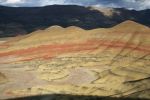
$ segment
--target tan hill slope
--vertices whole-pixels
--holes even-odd
[[[120,30],[128,31],[133,32],[148,32],[149,31],[149,27],[139,24],[133,21],[129,21],[131,20],[127,21],[126,21],[119,24],[113,27],[113,29]]]
[[[3,66],[0,70],[2,72],[9,78],[14,79],[12,83],[9,83],[0,87],[6,87],[1,96],[5,98],[9,97],[24,96],[42,94],[51,94],[55,93],[64,94],[89,95],[120,97],[125,96],[125,97],[144,98],[150,98],[149,92],[150,88],[149,81],[150,83],[150,67],[149,69],[150,61],[150,29],[146,27],[135,22],[130,21],[126,21],[114,27],[106,29],[103,28],[99,29],[88,30],[84,30],[80,28],[72,26],[67,28],[63,28],[58,26],[54,26],[46,29],[37,31],[30,34],[26,36],[11,43],[11,45],[6,48],[0,49],[0,65]],[[16,74],[12,77],[9,76],[10,70],[15,71]],[[18,80],[26,74],[27,73],[24,80]],[[23,84],[17,88],[18,84]],[[23,71],[23,74],[19,73]],[[32,76],[35,79],[31,79]],[[13,87],[9,89],[7,87]]]
[[[8,81],[5,75],[1,73],[0,74],[0,85],[6,83]]]

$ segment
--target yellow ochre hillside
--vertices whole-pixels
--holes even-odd
[[[7,39],[7,41],[0,44],[0,72],[4,74],[8,81],[0,85],[0,98],[4,99],[9,98],[35,95],[48,94],[62,94],[85,95],[95,95],[100,96],[121,97],[146,98],[150,99],[150,60],[150,28],[132,21],[126,21],[111,28],[101,28],[90,30],[85,30],[78,27],[72,26],[65,28],[58,26],[54,26],[47,28],[44,30],[39,30],[23,36]]]

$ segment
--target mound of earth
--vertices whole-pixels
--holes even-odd
[[[145,98],[150,99],[150,84],[149,86],[150,78],[150,36],[150,29],[145,26],[132,21],[126,21],[111,28],[101,28],[90,30],[85,30],[78,27],[72,26],[67,28],[63,28],[59,26],[50,27],[44,30],[40,30],[33,32],[30,34],[19,37],[11,38],[11,40],[4,43],[0,50],[0,71],[5,73],[8,77],[8,78],[13,80],[8,84],[0,85],[0,94],[2,98],[8,98],[33,95],[46,94],[61,94],[84,95],[95,95],[99,96],[122,97]],[[5,88],[2,91],[1,88]]]

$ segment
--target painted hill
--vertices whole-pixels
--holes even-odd
[[[57,25],[64,27],[75,26],[80,27],[84,29],[89,29],[102,28],[111,27],[126,20],[132,20],[147,26],[150,26],[150,20],[148,20],[150,17],[150,10],[137,11],[133,10],[129,10],[121,8],[117,9],[109,8],[86,7],[71,5],[66,6],[64,5],[51,5],[53,6],[39,7],[20,7],[22,8],[14,7],[8,7],[0,6],[0,37],[5,37],[16,36],[33,32],[40,29],[44,29],[50,26]]]
[[[6,83],[8,81],[5,75],[1,73],[0,74],[0,85]]]
[[[135,31],[133,32],[139,31],[143,31],[141,32],[146,31],[148,32],[149,29],[150,28],[143,25],[135,23],[137,22],[131,21],[124,21],[126,22],[122,22],[122,23],[117,25],[114,27],[112,28],[115,28],[117,30],[130,31]],[[138,29],[138,30],[137,31],[137,29]]]
[[[0,71],[13,81],[7,84],[0,86],[0,89],[5,88],[0,95],[4,98],[9,98],[21,96],[25,96],[43,94],[62,94],[85,95],[95,95],[100,96],[121,97],[146,98],[149,99],[150,85],[149,86],[150,78],[150,70],[149,65],[150,55],[150,29],[147,27],[138,23],[131,21],[126,21],[111,28],[101,28],[90,30],[85,30],[78,27],[72,26],[67,28],[63,28],[59,26],[50,27],[46,29],[33,32],[20,38],[16,38],[0,45],[10,44],[6,47],[2,47],[0,50]]]

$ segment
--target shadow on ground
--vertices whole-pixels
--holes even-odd
[[[84,96],[70,95],[66,95],[56,94],[53,94],[49,95],[42,95],[27,97],[18,98],[12,99],[7,99],[10,100],[150,100],[150,99],[144,99],[140,98],[142,99],[134,98],[124,98],[126,97],[119,98],[107,97],[93,96]]]

